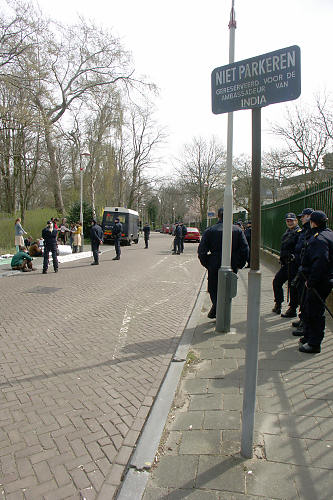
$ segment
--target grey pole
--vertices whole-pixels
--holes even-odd
[[[251,219],[252,223],[251,246],[251,269],[248,276],[248,299],[247,322],[246,358],[245,365],[243,407],[242,422],[241,451],[241,455],[246,458],[252,458],[253,454],[253,441],[256,395],[257,378],[258,368],[258,358],[260,323],[260,302],[261,286],[260,259],[260,240],[261,224],[260,201],[261,161],[261,108],[256,108],[252,110],[252,214]]]
[[[83,225],[83,173],[82,158],[82,154],[80,154],[80,221],[82,230],[81,235],[81,245],[80,250],[82,253],[83,249],[84,242]]]
[[[223,231],[221,267],[218,272],[218,288],[216,318],[216,332],[230,332],[231,304],[232,295],[231,289],[235,284],[237,280],[237,276],[232,271],[230,266],[231,260],[232,224],[233,212],[232,172],[233,138],[233,114],[231,111],[228,115],[227,138],[227,162],[224,198]],[[234,63],[235,43],[235,34],[236,24],[234,6],[234,0],[232,0],[232,6],[230,15],[229,30],[229,63]]]

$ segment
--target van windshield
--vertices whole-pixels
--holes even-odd
[[[119,221],[123,224],[125,224],[126,220],[126,214],[118,214],[106,212],[104,215],[105,224],[106,223],[113,223],[115,219],[115,218],[119,218]]]

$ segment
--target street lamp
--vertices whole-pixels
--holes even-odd
[[[173,212],[173,224],[175,224],[175,207],[172,208]]]
[[[88,152],[82,152],[84,153],[80,153],[80,222],[82,230],[81,235],[81,243],[80,252],[82,252],[84,248],[84,238],[83,217],[83,171],[84,169],[82,163],[82,157],[90,157],[90,153]]]

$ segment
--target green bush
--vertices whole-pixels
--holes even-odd
[[[93,216],[92,206],[87,203],[88,202],[83,201],[83,227],[84,237],[88,237],[90,233],[91,223]],[[67,218],[68,222],[73,223],[77,223],[80,219],[80,202],[74,202],[71,206],[69,210]]]
[[[42,230],[46,225],[47,220],[54,215],[54,209],[48,208],[44,208],[42,209],[38,209],[27,211],[25,216],[25,220],[22,225],[26,232],[34,239],[40,238]],[[6,214],[0,214],[0,253],[12,253],[16,252],[14,243],[15,239],[15,219],[21,216],[18,213],[13,216]]]

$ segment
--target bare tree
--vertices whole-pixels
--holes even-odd
[[[226,159],[226,153],[223,147],[217,143],[214,136],[209,142],[200,137],[198,138],[193,138],[192,143],[185,145],[182,156],[179,160],[179,166],[176,170],[186,185],[187,191],[192,198],[199,200],[201,220],[205,220],[207,216],[209,195],[211,190],[218,187],[222,187],[224,178]]]
[[[287,147],[289,159],[289,165],[303,172],[304,189],[309,184],[315,182],[315,173],[320,169],[322,157],[325,153],[328,142],[328,136],[322,133],[322,129],[318,124],[318,118],[315,113],[311,113],[304,108],[295,105],[293,111],[289,110],[287,114],[286,124],[281,125],[276,123],[273,129],[274,133],[285,139]]]

